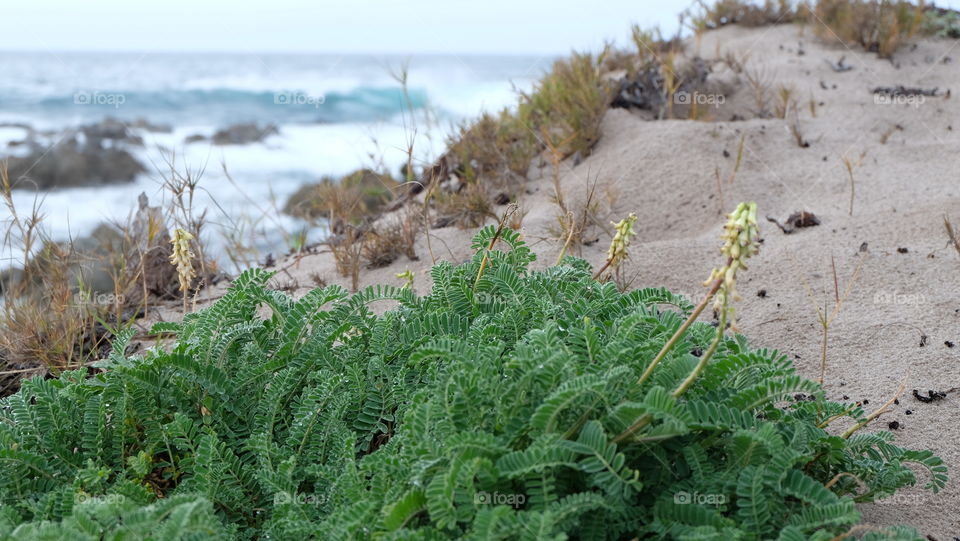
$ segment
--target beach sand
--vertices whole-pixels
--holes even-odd
[[[798,108],[785,119],[765,118],[731,121],[734,114],[750,118],[756,95],[743,75],[730,71],[714,74],[718,84],[737,89],[709,121],[649,120],[646,114],[612,108],[603,120],[602,137],[591,155],[574,167],[571,159],[561,165],[560,184],[574,206],[596,180],[597,213],[606,226],[589,231],[596,243],[571,249],[598,268],[603,263],[612,230],[606,223],[637,213],[636,236],[622,271],[633,287],[662,286],[700,300],[711,268],[720,264],[719,235],[727,213],[740,201],[757,201],[761,214],[782,221],[796,211],[813,212],[822,223],[787,235],[767,220],[760,224],[765,242],[748,271],[741,273],[739,288],[744,299],[737,304],[738,326],[755,347],[777,348],[791,357],[804,377],[819,377],[821,333],[816,306],[834,307],[833,261],[841,296],[850,293],[830,327],[825,390],[832,400],[863,401],[868,413],[892,398],[903,381],[907,392],[869,428],[882,429],[897,421],[896,443],[913,449],[931,449],[950,465],[951,482],[938,496],[915,487],[885,502],[862,506],[867,524],[909,523],[938,540],[960,535],[960,446],[960,390],[930,404],[913,398],[910,391],[946,391],[960,386],[960,256],[948,242],[943,220],[945,213],[960,225],[960,98],[932,97],[901,104],[876,103],[872,88],[882,86],[938,87],[941,92],[960,88],[958,41],[922,40],[897,52],[893,62],[814,37],[810,28],[786,25],[751,29],[729,26],[703,35],[698,54],[708,58],[730,52],[746,59],[747,69],[770,80],[772,109],[780,85],[791,86]],[[520,206],[526,213],[521,231],[539,257],[536,266],[552,265],[561,247],[550,167],[535,167]],[[278,261],[276,282],[302,294],[313,287],[312,275],[349,287],[349,279],[338,275],[329,252]],[[361,285],[402,282],[394,274],[408,269],[416,272],[415,287],[420,294],[429,291],[431,258],[423,234],[417,244],[418,262],[402,257],[389,267],[361,272]],[[432,229],[432,249],[436,258],[460,262],[470,257],[471,230]],[[851,185],[842,155],[856,162],[864,152],[861,165],[854,167],[855,191],[852,217],[849,213]],[[742,136],[745,145],[742,162],[733,182],[729,182]],[[790,129],[796,115],[807,148],[800,147]],[[852,70],[837,73],[827,64],[843,56]],[[201,293],[200,306],[219,295],[217,289]],[[717,170],[725,204],[721,210]],[[698,46],[691,42],[687,53],[697,53]]]

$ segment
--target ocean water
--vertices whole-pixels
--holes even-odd
[[[57,239],[86,234],[102,221],[123,220],[135,206],[137,195],[145,191],[155,205],[167,196],[160,186],[171,162],[179,169],[202,173],[197,209],[208,208],[210,245],[221,243],[215,228],[260,227],[262,251],[284,252],[277,229],[300,230],[307,225],[271,211],[302,184],[327,175],[339,176],[363,166],[379,166],[395,172],[406,161],[405,148],[412,137],[417,161],[426,164],[444,149],[446,137],[458,122],[516,103],[516,90],[528,90],[554,59],[547,57],[497,56],[304,55],[9,52],[0,54],[0,155],[14,155],[19,150],[7,143],[23,139],[27,131],[15,125],[23,123],[47,132],[45,142],[53,144],[64,129],[113,117],[129,123],[138,119],[172,128],[169,133],[137,131],[146,144],[132,150],[149,171],[130,184],[52,190],[45,192],[16,191],[16,203],[24,209],[41,197],[48,231]],[[221,147],[204,142],[184,144],[185,137],[196,134],[210,136],[218,129],[242,122],[275,125],[280,132],[259,143]],[[405,66],[407,70],[407,95],[393,75]],[[6,209],[0,209],[0,219],[10,218]],[[314,239],[323,231],[308,231]]]

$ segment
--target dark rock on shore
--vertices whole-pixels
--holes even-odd
[[[30,129],[25,140],[16,142],[18,154],[8,157],[8,173],[16,188],[35,189],[43,190],[64,187],[92,186],[113,183],[130,182],[147,169],[126,149],[132,146],[142,146],[143,140],[132,131],[127,124],[108,117],[103,122],[81,126],[59,134],[40,134]]]
[[[167,124],[154,124],[143,118],[139,118],[130,123],[130,127],[144,130],[145,131],[153,133],[172,133],[173,127]]]
[[[236,145],[253,143],[262,141],[271,135],[275,135],[279,133],[278,129],[274,125],[260,126],[255,123],[242,123],[233,125],[215,132],[211,139],[214,144],[221,145]]]
[[[75,138],[58,143],[49,150],[38,144],[30,144],[31,151],[25,157],[9,157],[8,172],[16,187],[43,190],[60,187],[74,187],[133,181],[137,175],[145,171],[144,167],[127,151],[119,148],[100,148],[78,143]]]

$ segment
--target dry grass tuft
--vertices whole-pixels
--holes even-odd
[[[579,152],[581,156],[587,156],[600,137],[600,124],[614,94],[608,84],[602,77],[602,61],[589,54],[574,53],[570,58],[556,61],[551,71],[538,84],[535,90],[522,98],[518,113],[519,121],[531,128],[535,134],[549,133],[553,140],[565,142],[562,148],[564,158]]]
[[[359,274],[364,247],[364,232],[351,225],[347,225],[344,232],[336,238],[331,238],[327,243],[334,257],[337,270],[342,276],[351,278],[351,287],[354,292],[359,289]]]
[[[328,177],[323,178],[319,183],[306,185],[291,195],[283,209],[285,213],[311,221],[326,218],[330,219],[330,227],[335,232],[342,231],[346,224],[357,225],[366,218],[377,214],[393,197],[393,192],[400,184],[388,174],[374,171],[370,169],[360,169],[338,180]]]
[[[697,2],[691,16],[693,27],[708,30],[714,29],[731,24],[737,24],[749,27],[762,26],[792,22],[795,18],[796,13],[790,0],[765,0],[762,5],[742,0],[720,0],[710,6],[702,0]]]
[[[394,262],[402,255],[406,255],[412,262],[419,259],[415,250],[416,235],[419,229],[419,216],[417,210],[408,208],[393,216],[384,217],[364,236],[362,244],[362,254],[367,264],[367,268],[379,268],[387,266]]]
[[[491,197],[480,183],[471,183],[454,192],[439,191],[434,195],[433,199],[439,218],[433,225],[442,227],[452,225],[462,228],[475,228],[483,225],[488,218],[496,219],[497,217]]]
[[[17,375],[0,383],[0,395],[15,390],[22,374],[49,372],[53,374],[83,366],[100,357],[111,336],[133,324],[156,299],[180,299],[177,267],[170,263],[172,247],[168,233],[168,220],[191,237],[189,248],[195,255],[180,262],[184,278],[184,295],[216,280],[219,275],[214,264],[204,258],[202,243],[198,242],[204,225],[204,215],[193,213],[193,203],[198,177],[188,172],[174,172],[164,177],[164,185],[170,197],[166,210],[150,206],[144,194],[140,196],[139,209],[123,222],[101,225],[88,237],[55,242],[45,231],[38,198],[28,213],[23,215],[14,203],[12,184],[4,166],[0,163],[0,195],[9,216],[4,225],[2,249],[6,260],[14,266],[2,272],[3,311],[0,320],[0,376]]]
[[[848,45],[858,45],[869,52],[875,52],[882,58],[890,58],[903,43],[918,33],[925,18],[924,12],[925,7],[922,1],[917,4],[904,0],[817,0],[813,6],[807,5],[808,20],[819,37],[829,40],[840,40]]]

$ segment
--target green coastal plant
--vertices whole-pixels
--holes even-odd
[[[862,531],[855,503],[878,500],[917,482],[916,467],[934,493],[946,484],[945,465],[929,451],[900,449],[889,432],[852,433],[846,439],[820,426],[855,427],[867,419],[858,406],[827,401],[818,385],[797,375],[789,359],[776,351],[751,349],[742,335],[728,336],[704,322],[692,322],[643,383],[637,380],[694,308],[688,300],[659,288],[620,293],[614,284],[596,282],[587,262],[566,256],[558,266],[532,271],[533,253],[510,228],[487,226],[473,238],[474,258],[458,267],[443,261],[431,269],[432,291],[422,298],[408,288],[375,285],[352,295],[337,285],[314,290],[298,300],[266,287],[271,274],[258,269],[242,273],[222,299],[176,323],[161,323],[152,330],[177,336],[170,351],[154,348],[135,358],[124,353],[132,333],[124,331],[92,377],[86,369],[66,372],[57,380],[25,380],[20,392],[0,402],[0,539],[734,539],[827,540]],[[862,539],[919,539],[909,527],[867,531]],[[620,443],[612,438],[644,415],[652,420]],[[687,386],[688,378],[714,341],[714,354]],[[397,307],[378,315],[368,304],[393,300]]]

